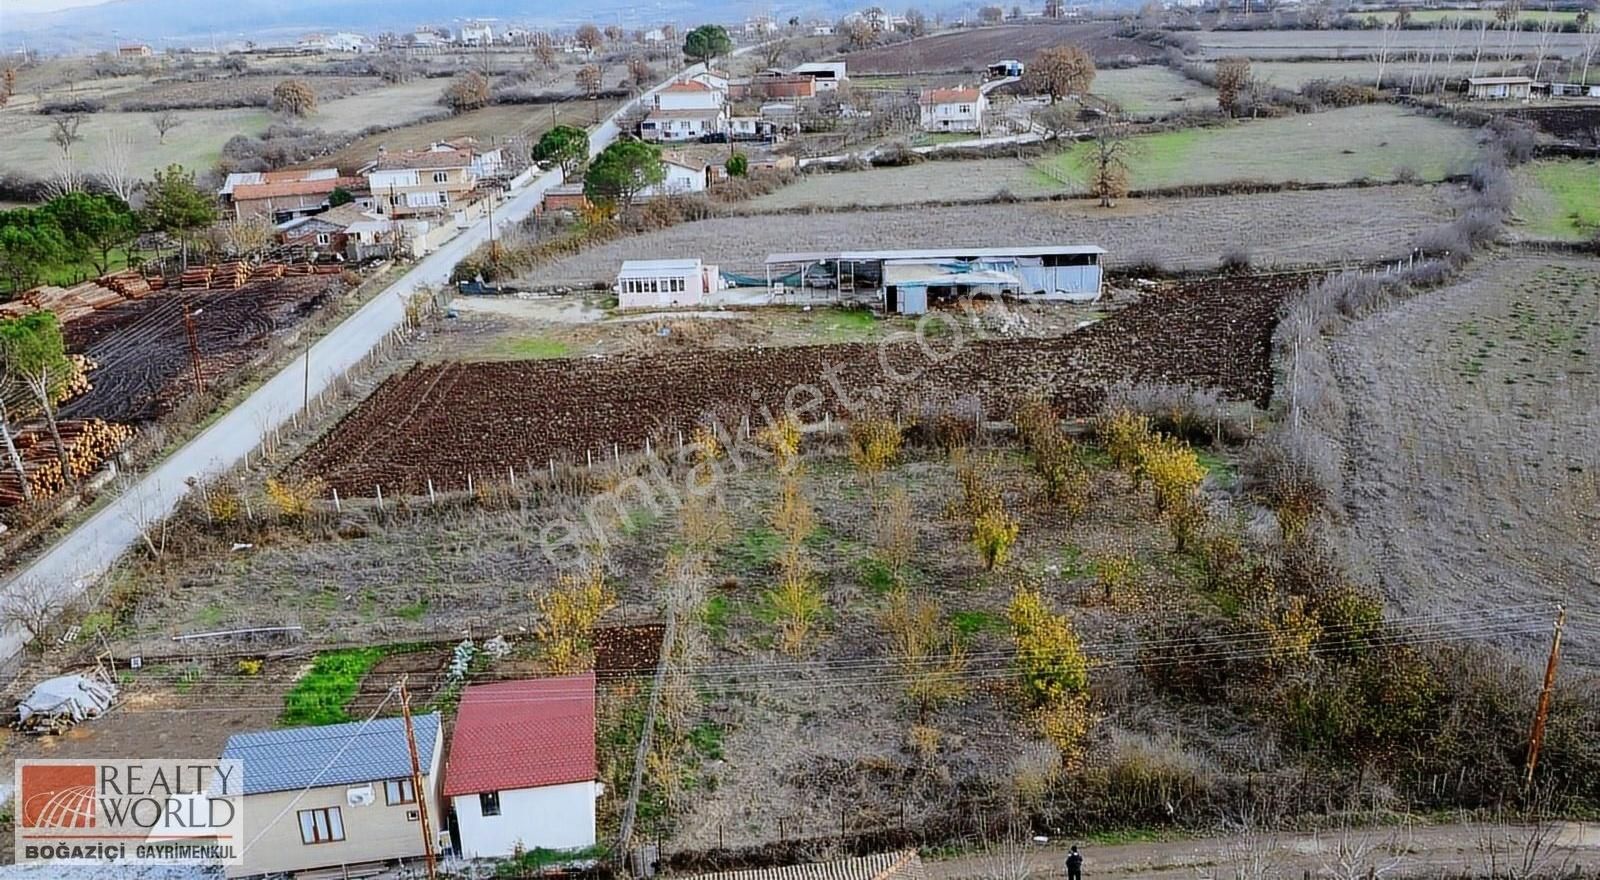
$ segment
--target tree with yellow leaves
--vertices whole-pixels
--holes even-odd
[[[592,565],[581,572],[560,574],[554,587],[547,592],[533,596],[541,617],[533,633],[540,644],[542,656],[550,672],[557,675],[572,674],[594,668],[593,632],[602,616],[617,604],[617,599],[605,582],[604,573],[598,565]]]
[[[1155,496],[1156,508],[1159,513],[1165,513],[1180,505],[1189,503],[1205,477],[1206,469],[1201,465],[1195,452],[1187,443],[1166,435],[1152,435],[1139,445],[1138,452],[1138,470],[1152,485]]]
[[[772,422],[758,432],[755,437],[758,444],[771,452],[780,471],[790,470],[797,464],[802,437],[801,425],[795,415],[786,413],[783,417]]]
[[[1087,694],[1088,684],[1088,664],[1068,617],[1051,611],[1041,593],[1036,588],[1021,586],[1016,591],[1007,611],[1016,650],[1016,662],[1026,693],[1034,705],[1047,705],[1063,699]]]
[[[1096,425],[1096,431],[1114,467],[1138,478],[1141,447],[1151,438],[1152,433],[1148,419],[1125,409],[1121,409],[1100,418]]]
[[[869,483],[875,483],[877,475],[893,462],[899,454],[903,441],[902,429],[894,420],[885,416],[868,414],[852,420],[848,428],[851,459],[867,477]]]
[[[975,518],[972,524],[972,540],[983,561],[985,569],[991,571],[1005,563],[1012,547],[1020,534],[1020,524],[1002,507],[995,507],[984,512]]]
[[[906,689],[907,697],[916,707],[919,720],[937,706],[963,696],[966,690],[963,674],[966,667],[966,653],[956,632],[935,599],[911,596],[903,587],[894,591],[882,616],[882,623],[890,651]]]

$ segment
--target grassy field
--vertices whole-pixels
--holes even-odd
[[[1349,80],[1366,83],[1375,83],[1379,67],[1374,59],[1339,61],[1253,61],[1251,67],[1253,74],[1269,85],[1290,90],[1297,90],[1310,80]],[[1403,82],[1414,76],[1425,76],[1428,71],[1428,64],[1390,61],[1384,65],[1384,82],[1386,87]],[[1431,70],[1434,76],[1467,76],[1473,74],[1473,66],[1470,61],[1450,63],[1438,60]],[[1477,67],[1477,75],[1490,76],[1499,73],[1502,67],[1498,62],[1485,59]]]
[[[227,140],[237,134],[255,134],[265,130],[274,117],[268,111],[255,109],[175,111],[183,123],[168,133],[165,144],[160,143],[149,113],[101,112],[84,117],[78,132],[83,141],[74,147],[75,160],[81,168],[93,169],[104,150],[108,133],[129,132],[134,144],[131,172],[147,178],[153,171],[174,163],[196,170],[207,170],[216,163]],[[0,169],[45,177],[54,167],[60,151],[51,141],[52,124],[47,117],[21,112],[0,113],[0,126],[4,127],[3,147],[0,151]]]
[[[1158,117],[1170,113],[1215,108],[1216,94],[1214,90],[1184,77],[1165,66],[1143,65],[1137,67],[1102,70],[1096,74],[1091,90],[1093,94],[1119,105],[1126,114],[1142,118]]]
[[[1245,180],[1268,181],[1339,182],[1365,178],[1385,180],[1397,178],[1397,169],[1408,168],[1423,179],[1435,180],[1464,171],[1475,150],[1472,132],[1386,105],[1371,105],[1333,111],[1240,123],[1226,127],[1180,130],[1135,138],[1131,164],[1132,186],[1139,189]],[[1082,179],[1087,143],[1052,157],[1044,167],[1074,180]]]
[[[1195,34],[1203,55],[1208,58],[1242,55],[1250,58],[1281,59],[1306,57],[1323,58],[1367,59],[1375,55],[1385,42],[1384,31],[1375,30],[1352,30],[1208,31]],[[1465,35],[1457,35],[1442,29],[1390,31],[1388,38],[1389,50],[1393,53],[1415,49],[1447,49],[1452,43],[1469,51],[1475,41]],[[1519,31],[1508,34],[1499,31],[1490,35],[1484,52],[1498,54],[1507,44],[1512,52],[1531,54],[1538,50],[1543,35],[1536,31]],[[1575,33],[1550,33],[1546,42],[1546,56],[1570,56],[1582,50],[1582,37]]]
[[[1518,170],[1518,194],[1517,213],[1523,222],[1522,231],[1530,237],[1563,240],[1586,240],[1600,234],[1600,164],[1592,160],[1537,161]]]
[[[552,126],[553,112],[560,123],[584,127],[593,123],[597,112],[602,118],[613,109],[611,102],[577,101],[558,105],[497,105],[435,121],[413,125],[360,138],[329,156],[320,158],[308,164],[319,165],[333,164],[347,171],[352,171],[373,159],[380,144],[391,151],[426,148],[432,142],[470,136],[487,145],[502,143],[510,136],[526,132],[538,133]],[[437,109],[437,105],[430,104],[425,107],[430,112]]]
[[[858,171],[808,174],[798,182],[752,200],[748,205],[756,211],[778,211],[809,206],[831,207],[874,204],[881,205],[912,204],[931,201],[988,199],[1004,191],[1019,197],[1050,195],[1061,191],[1060,185],[1033,170],[1028,163],[1014,159],[984,159],[958,162],[935,161],[906,166]]]
[[[1412,234],[1448,215],[1448,200],[1433,187],[1399,186],[1197,198],[1124,200],[1115,209],[1099,209],[1089,200],[1011,204],[979,204],[929,210],[912,207],[884,210],[730,217],[687,223],[593,248],[536,270],[524,281],[535,286],[580,285],[613,278],[622,260],[691,253],[730,272],[761,275],[766,254],[811,250],[1091,243],[1108,247],[1110,265],[1153,259],[1174,267],[1201,268],[1216,265],[1224,251],[1242,247],[1261,265],[1383,258],[1405,253]],[[944,172],[958,177],[958,166]]]
[[[304,121],[305,125],[321,128],[328,131],[358,131],[379,122],[392,125],[408,123],[423,116],[444,110],[437,101],[449,82],[442,79],[418,79],[408,83],[393,85],[320,103],[316,113]]]

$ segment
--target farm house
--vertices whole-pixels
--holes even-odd
[[[1531,78],[1523,76],[1499,76],[1497,77],[1474,77],[1467,80],[1466,96],[1473,100],[1530,100],[1534,83]]]
[[[631,260],[623,263],[613,289],[619,296],[619,307],[623,309],[697,305],[703,302],[705,294],[721,288],[721,277],[717,267],[703,264],[700,259],[668,259],[664,260]]]
[[[964,296],[1031,296],[1082,303],[1100,299],[1104,249],[1089,244],[1016,248],[993,248],[784,253],[770,255],[765,262],[769,288],[805,288],[835,291],[840,299],[874,299],[886,313],[921,314],[932,303]]]

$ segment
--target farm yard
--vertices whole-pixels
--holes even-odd
[[[1600,161],[1575,159],[1537,161],[1517,170],[1517,214],[1521,223],[1516,232],[1526,238],[1572,241],[1590,240],[1600,233]]]
[[[1377,104],[1206,128],[1189,128],[1132,138],[1129,178],[1136,190],[1242,181],[1324,183],[1370,180],[1416,179],[1434,181],[1465,173],[1476,154],[1476,131],[1390,106]],[[1058,176],[1083,179],[1083,159],[1092,145],[1081,144],[1050,159],[1048,165]]]
[[[99,366],[90,373],[93,389],[61,406],[63,418],[95,418],[124,423],[150,422],[171,411],[183,397],[193,392],[193,375],[183,314],[185,304],[192,311],[201,357],[201,373],[210,388],[227,382],[230,375],[265,354],[270,340],[339,298],[345,290],[337,276],[311,275],[251,281],[236,290],[220,289],[157,293],[67,322],[63,330],[69,351],[90,356]]]
[[[1384,259],[1406,254],[1414,233],[1449,216],[1451,187],[1380,186],[1359,188],[1174,199],[1127,199],[1113,209],[1099,209],[1090,200],[964,205],[930,210],[910,208],[837,212],[765,214],[690,222],[586,250],[533,271],[522,283],[532,287],[583,286],[602,281],[609,284],[623,260],[666,255],[693,255],[735,273],[761,275],[765,257],[770,253],[838,249],[843,241],[858,249],[916,248],[942,244],[979,247],[1071,242],[1116,244],[1107,260],[1113,266],[1152,261],[1177,269],[1216,266],[1221,254],[1233,248],[1246,249],[1259,265],[1291,265]],[[941,163],[919,166],[941,174]]]
[[[1269,381],[1265,348],[1278,301],[1305,276],[1267,276],[1260,278],[1214,278],[1184,282],[1065,337],[976,341],[932,363],[912,341],[764,349],[703,350],[603,359],[429,364],[389,380],[299,461],[296,472],[319,478],[348,497],[373,494],[380,484],[388,494],[424,492],[430,480],[436,488],[465,489],[469,474],[497,478],[507,470],[555,460],[585,462],[586,455],[611,456],[613,443],[638,451],[649,437],[659,447],[711,414],[732,425],[765,407],[781,411],[792,386],[839,375],[833,396],[825,389],[817,411],[848,412],[836,389],[845,386],[887,406],[898,400],[936,402],[971,393],[992,407],[1029,390],[1047,393],[1070,411],[1085,412],[1097,403],[1099,390],[1115,381],[1188,382],[1217,389],[1237,400],[1265,401]],[[1196,338],[1190,327],[1215,326],[1219,332]],[[915,376],[899,384],[895,376]]]
[[[1091,53],[1099,64],[1125,59],[1145,61],[1161,57],[1162,49],[1152,44],[1116,36],[1116,25],[1111,23],[1098,24],[1049,24],[1005,25],[970,29],[925,37],[876,48],[847,53],[844,57],[851,74],[893,74],[953,72],[981,73],[986,65],[1004,58],[1028,59],[1042,49],[1065,43],[1081,45]]]
[[[1600,415],[1594,390],[1600,380],[1600,273],[1591,260],[1505,255],[1488,262],[1455,284],[1416,297],[1350,327],[1336,339],[1334,353],[1340,391],[1349,410],[1344,491],[1350,551],[1394,606],[1404,611],[1445,609],[1488,614],[1507,603],[1573,601],[1593,608],[1600,560],[1591,514],[1600,502]],[[1586,664],[1600,663],[1600,644],[1591,628],[1573,634],[1572,655]]]

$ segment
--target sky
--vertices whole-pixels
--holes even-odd
[[[51,12],[79,6],[94,5],[106,0],[0,0],[0,6],[5,12],[28,13]]]

